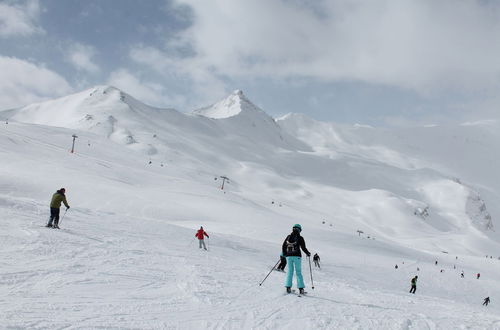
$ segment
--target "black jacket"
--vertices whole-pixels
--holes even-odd
[[[287,236],[283,243],[282,248],[283,255],[287,257],[292,256],[296,256],[301,257],[302,255],[300,249],[302,249],[306,254],[308,257],[311,253],[307,250],[304,238],[298,233],[296,232],[292,232],[291,234]],[[296,242],[298,242],[299,249],[298,247],[295,252],[291,252],[291,253],[287,252],[287,241]]]

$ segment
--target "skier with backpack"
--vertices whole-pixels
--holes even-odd
[[[295,224],[291,234],[287,236],[283,243],[282,248],[283,255],[285,256],[288,264],[288,271],[287,276],[285,282],[286,292],[291,293],[294,269],[296,274],[297,280],[297,286],[301,295],[305,293],[304,289],[305,287],[303,278],[302,274],[301,263],[301,256],[302,258],[301,249],[309,257],[311,253],[307,250],[304,238],[300,234],[302,229],[300,224]]]
[[[202,226],[200,228],[195,235],[196,239],[197,237],[199,241],[199,248],[201,249],[203,245],[204,250],[207,250],[204,240],[204,236],[207,236],[205,237],[209,238],[209,236],[204,230]]]
[[[484,298],[483,306],[488,306],[489,302],[490,302],[490,298],[489,297],[485,297],[487,298]]]
[[[67,202],[65,194],[65,188],[61,188],[54,193],[51,200],[50,207],[50,219],[48,225],[47,223],[47,227],[59,229],[59,220],[61,203],[62,203],[66,206],[66,210],[70,208],[70,207]]]

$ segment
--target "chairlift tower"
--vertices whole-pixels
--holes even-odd
[[[77,138],[79,137],[75,134],[72,135],[73,139],[71,153],[74,153],[74,149],[76,137]]]
[[[223,181],[221,186],[221,190],[225,189],[224,188],[224,185],[226,181],[226,179],[229,183],[229,178],[228,178],[225,176],[220,176],[220,177]]]

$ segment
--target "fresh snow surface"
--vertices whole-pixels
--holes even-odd
[[[500,249],[496,224],[500,183],[498,174],[500,138],[497,121],[485,121],[453,127],[426,127],[403,130],[386,130],[358,125],[350,127],[318,122],[301,115],[290,115],[275,121],[262,111],[231,104],[230,99],[247,100],[240,91],[229,96],[216,112],[232,115],[218,117],[209,112],[186,115],[176,111],[151,108],[113,87],[99,86],[78,94],[1,113],[0,117],[10,121],[0,126],[0,217],[4,219],[0,239],[0,312],[3,328],[11,329],[195,329],[500,329]],[[282,243],[294,223],[301,223],[308,248],[321,256],[322,269],[313,269],[314,290],[306,257],[302,265],[308,296],[284,295],[284,274],[273,271],[262,287],[258,285],[278,260]],[[61,221],[61,230],[46,229],[50,197],[59,187],[65,187],[71,208]],[[210,235],[208,252],[199,249],[194,234],[201,224]],[[417,295],[408,294],[411,277],[418,275]],[[73,134],[77,135],[75,154],[69,153]],[[231,179],[221,191],[221,175]],[[490,307],[481,306],[484,297],[491,297]]]

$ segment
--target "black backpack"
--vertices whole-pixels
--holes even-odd
[[[287,255],[299,253],[299,240],[297,236],[293,235],[289,235],[286,240],[286,251]]]

